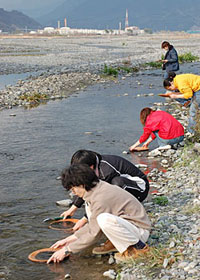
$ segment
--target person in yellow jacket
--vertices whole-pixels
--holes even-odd
[[[166,96],[177,99],[178,98],[182,98],[187,99],[191,98],[191,103],[189,111],[189,117],[188,130],[190,133],[194,133],[194,129],[196,125],[196,114],[200,107],[200,75],[190,74],[181,74],[177,75],[173,72],[169,72],[169,76],[168,78],[164,80],[163,85],[166,89],[172,91],[171,93],[167,92]]]

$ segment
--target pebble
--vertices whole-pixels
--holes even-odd
[[[169,261],[166,257],[163,262],[163,266],[165,269],[168,265]]]
[[[129,154],[129,152],[128,151],[124,151],[121,153],[125,154]]]
[[[161,156],[161,150],[160,152],[157,148],[153,150],[148,153],[148,156],[153,157]]]
[[[173,248],[175,246],[175,242],[173,241],[171,241],[169,247],[169,248]]]
[[[116,277],[116,272],[115,271],[110,269],[110,270],[104,272],[103,275],[103,276],[108,277],[111,279],[115,279]]]
[[[64,277],[64,279],[71,279],[71,278],[70,274],[66,274]]]
[[[64,200],[56,201],[56,204],[60,206],[64,206],[67,207],[71,206],[73,202],[72,201],[71,199],[68,199]]]
[[[108,262],[110,265],[114,264],[115,263],[115,259],[114,259],[113,255],[110,255]]]

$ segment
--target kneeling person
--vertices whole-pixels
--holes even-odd
[[[127,191],[137,198],[141,202],[147,197],[149,190],[149,183],[146,175],[138,168],[134,164],[122,157],[115,155],[101,155],[96,152],[88,150],[79,150],[74,153],[71,160],[71,164],[86,164],[94,170],[99,179],[108,182],[108,187],[111,184],[116,185]],[[84,201],[82,198],[75,196],[72,207],[60,215],[65,218],[68,216],[72,216],[76,211],[79,208],[83,205]],[[87,222],[87,218],[85,216],[73,227],[74,231],[78,229],[82,226]]]
[[[92,169],[88,165],[82,164],[75,164],[64,170],[62,174],[62,183],[64,187],[85,200],[88,219],[88,223],[78,230],[72,235],[55,243],[51,248],[62,248],[55,252],[48,261],[49,264],[52,261],[56,263],[62,261],[68,252],[76,253],[90,246],[96,242],[103,233],[107,237],[109,241],[118,252],[114,255],[117,260],[124,261],[137,257],[138,254],[142,254],[148,251],[148,247],[145,242],[148,240],[150,227],[151,227],[149,219],[142,204],[133,196],[131,194],[116,186],[100,180]]]

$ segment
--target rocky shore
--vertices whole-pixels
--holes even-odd
[[[129,64],[129,67],[137,67],[144,63],[159,60],[163,52],[160,46],[162,41],[167,39],[176,46],[176,49],[181,53],[191,52],[195,55],[198,55],[200,50],[200,44],[198,40],[199,35],[191,35],[184,33],[159,33],[159,34],[136,36],[110,36],[68,37],[46,37],[0,36],[0,55],[1,59],[0,66],[0,74],[30,73],[29,79],[23,80],[19,80],[16,85],[7,85],[5,89],[0,90],[0,109],[6,108],[10,109],[14,106],[23,106],[36,105],[49,100],[67,97],[70,93],[79,91],[90,84],[101,82],[105,82],[105,78],[100,75],[103,71],[104,65],[115,66]]]
[[[15,106],[23,106],[27,107],[36,106],[47,101],[52,100],[66,98],[72,93],[82,90],[89,85],[100,82],[106,81],[98,75],[85,72],[83,73],[64,73],[48,75],[42,74],[39,77],[31,78],[27,81],[19,80],[17,85],[11,86],[7,86],[2,90],[0,92],[0,109],[11,109]]]
[[[149,153],[148,157],[155,157],[160,159],[161,164],[166,172],[154,168],[148,175],[151,186],[155,191],[144,203],[145,208],[149,214],[152,222],[152,231],[148,243],[152,251],[148,256],[125,265],[121,265],[121,272],[117,274],[114,270],[107,271],[105,275],[112,279],[129,280],[137,280],[141,279],[148,280],[176,280],[180,279],[185,280],[200,279],[200,177],[199,173],[200,167],[200,143],[191,143],[191,139],[185,136],[185,146],[176,149],[171,149],[163,151],[156,150]],[[170,102],[170,111],[186,128],[187,118],[187,109],[180,109],[176,102]]]

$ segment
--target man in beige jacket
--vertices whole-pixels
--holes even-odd
[[[62,183],[65,189],[73,191],[72,192],[76,195],[84,199],[86,204],[86,210],[88,218],[88,223],[81,228],[72,235],[53,244],[51,248],[61,248],[57,251],[49,258],[48,262],[49,264],[52,260],[54,263],[62,261],[69,253],[77,253],[98,241],[103,232],[111,244],[113,244],[113,248],[119,252],[115,254],[115,259],[122,261],[126,261],[131,258],[135,258],[139,254],[145,254],[149,249],[146,243],[149,236],[149,232],[151,225],[147,215],[143,206],[134,196],[115,185],[110,185],[106,182],[99,180],[96,174],[88,165],[82,164],[71,165],[71,166],[63,171],[62,176]]]

